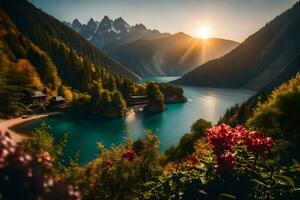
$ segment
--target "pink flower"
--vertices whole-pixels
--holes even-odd
[[[127,149],[123,154],[122,157],[128,159],[130,161],[132,161],[133,160],[135,156],[135,152],[131,149]]]
[[[43,165],[47,166],[51,166],[51,157],[49,153],[47,152],[42,152],[36,157],[38,157],[38,161],[42,163]]]

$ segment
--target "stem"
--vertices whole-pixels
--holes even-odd
[[[255,170],[256,164],[258,159],[259,153],[256,153],[255,155],[255,159],[253,165],[253,170]]]

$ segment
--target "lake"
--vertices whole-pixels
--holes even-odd
[[[144,136],[144,130],[149,129],[155,132],[160,140],[160,150],[163,151],[172,145],[177,144],[183,134],[189,131],[193,122],[200,118],[216,123],[229,107],[246,100],[254,94],[252,91],[243,90],[221,89],[184,86],[183,87],[185,96],[189,99],[187,103],[179,104],[168,104],[165,112],[150,116],[145,116],[141,113],[133,113],[122,119],[107,120],[91,119],[73,119],[63,115],[53,116],[40,120],[21,125],[18,129],[27,132],[39,126],[44,122],[51,126],[51,131],[57,139],[65,133],[69,133],[69,141],[65,150],[65,158],[67,159],[80,150],[79,162],[83,164],[95,158],[98,152],[96,142],[102,142],[107,148],[112,144],[121,144],[127,133],[133,140]],[[146,81],[154,80],[158,82],[167,82],[175,79],[179,77],[152,77],[142,80]]]

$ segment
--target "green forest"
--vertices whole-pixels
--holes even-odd
[[[65,97],[70,105],[70,113],[77,114],[88,113],[110,118],[121,117],[126,114],[126,99],[131,95],[145,95],[149,93],[151,102],[160,107],[164,107],[164,103],[173,103],[167,97],[175,95],[175,102],[184,102],[183,91],[178,87],[167,84],[148,83],[157,89],[151,92],[151,87],[146,83],[137,83],[129,79],[113,75],[105,67],[100,67],[85,57],[81,56],[77,51],[71,48],[65,43],[57,39],[45,36],[43,40],[43,46],[46,46],[47,52],[44,51],[21,33],[19,31],[7,15],[2,10],[0,14],[1,18],[1,49],[0,90],[1,101],[0,112],[0,116],[20,116],[24,114],[32,112],[26,102],[30,98],[31,94],[34,90],[42,91],[49,96],[61,95]],[[166,96],[166,101],[162,95],[162,91]],[[159,112],[165,109],[158,109]]]

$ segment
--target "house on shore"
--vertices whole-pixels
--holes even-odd
[[[34,91],[31,97],[31,106],[34,107],[45,106],[47,95],[42,92],[38,91]]]
[[[50,100],[50,104],[51,108],[63,108],[67,106],[67,103],[65,98],[61,96],[54,96],[56,97],[52,97]]]

